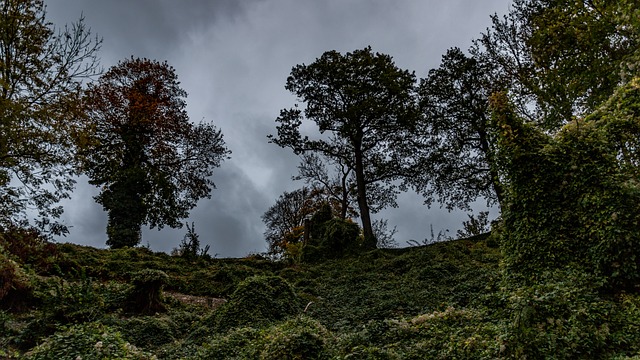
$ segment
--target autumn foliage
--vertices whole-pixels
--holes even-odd
[[[113,247],[134,246],[141,241],[140,229],[142,225],[161,228],[165,225],[172,227],[181,227],[181,221],[201,198],[209,197],[214,184],[210,178],[214,170],[228,154],[220,131],[211,124],[203,123],[195,125],[190,122],[185,109],[186,92],[180,87],[174,69],[166,63],[145,59],[132,58],[121,62],[101,77],[98,82],[89,86],[84,99],[87,116],[95,123],[87,149],[83,155],[84,170],[90,179],[91,184],[102,187],[96,199],[109,213],[107,232],[109,237],[107,244]]]

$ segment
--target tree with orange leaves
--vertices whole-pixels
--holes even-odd
[[[102,188],[96,199],[108,213],[107,244],[113,248],[137,245],[141,240],[141,225],[161,228],[165,225],[172,227],[182,227],[181,219],[186,218],[199,199],[210,196],[211,189],[215,186],[210,178],[213,172],[229,154],[220,131],[210,123],[191,124],[185,109],[186,92],[180,87],[175,70],[165,62],[161,63],[153,60],[132,58],[121,62],[101,77],[96,84],[91,84],[85,93],[84,102],[87,116],[94,122],[94,128],[83,158],[83,169],[92,184]]]

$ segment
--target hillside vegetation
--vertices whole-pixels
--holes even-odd
[[[50,244],[22,231],[3,235],[2,260],[2,303],[5,309],[0,312],[0,355],[5,358],[46,359],[94,359],[114,358],[137,359],[328,359],[520,358],[529,353],[535,358],[625,358],[640,351],[640,296],[626,293],[609,294],[600,292],[590,278],[579,271],[547,272],[536,285],[514,288],[503,285],[500,264],[502,257],[495,235],[403,249],[374,250],[360,255],[310,264],[291,264],[266,260],[257,256],[240,259],[214,259],[202,257],[191,260],[138,248],[103,250],[69,244]],[[163,287],[157,299],[135,297],[141,289],[153,294],[153,282]],[[157,302],[159,306],[150,312],[136,304]],[[6,241],[9,236],[21,236],[21,247]]]

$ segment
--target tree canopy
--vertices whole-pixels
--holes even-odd
[[[108,211],[109,219],[107,230],[109,238],[107,243],[112,247],[133,246],[140,242],[140,229],[143,224],[160,228],[164,226],[181,227],[181,221],[201,198],[209,197],[214,184],[210,177],[228,154],[221,132],[209,123],[191,124],[185,109],[186,92],[180,88],[174,69],[166,63],[145,59],[130,58],[113,67],[94,84],[90,84],[84,98],[87,115],[94,123],[95,128],[83,158],[83,168],[93,185],[100,186],[102,191],[95,199]]]
[[[492,78],[493,66],[473,56],[466,55],[459,48],[451,48],[443,57],[439,68],[430,70],[427,77],[421,80],[419,91],[420,102],[424,117],[417,132],[422,136],[417,137],[416,149],[421,155],[421,171],[407,180],[430,201],[435,197],[450,209],[456,208],[469,209],[469,205],[479,197],[486,199],[489,204],[499,203],[503,194],[498,174],[493,164],[493,141],[491,137],[490,124],[489,97],[493,91],[502,89],[501,85]]]
[[[58,30],[46,20],[45,6],[43,0],[1,0],[0,8],[0,227],[6,227],[11,223],[25,225],[31,222],[27,215],[27,210],[38,210],[36,225],[41,229],[56,234],[67,233],[66,227],[51,220],[61,216],[62,208],[55,205],[60,199],[68,197],[73,185],[75,145],[85,126],[82,121],[80,102],[82,82],[100,72],[97,55],[102,40],[92,38],[82,18],[70,26]]]
[[[611,95],[621,83],[632,78],[637,70],[639,35],[637,28],[637,2],[624,0],[607,1],[603,0],[574,1],[570,0],[515,0],[510,12],[502,17],[492,15],[492,26],[476,42],[478,52],[490,62],[499,66],[502,75],[513,79],[509,90],[511,99],[518,112],[530,121],[535,121],[547,129],[555,129],[571,121],[573,116],[584,116],[594,110]]]
[[[373,52],[370,47],[344,54],[334,51],[328,51],[309,65],[297,65],[292,70],[285,87],[306,104],[304,110],[297,107],[282,110],[276,120],[278,135],[270,137],[271,141],[282,147],[289,147],[296,153],[318,153],[333,159],[338,159],[354,172],[359,210],[365,238],[365,247],[371,248],[376,246],[370,215],[373,195],[380,197],[380,202],[393,205],[397,190],[396,180],[400,179],[412,165],[411,153],[405,146],[420,116],[415,96],[415,75],[406,70],[399,69],[388,55]],[[300,133],[300,128],[304,120],[315,122],[321,137],[313,139]]]
[[[578,119],[564,126],[561,131],[551,137],[534,125],[525,123],[512,108],[504,94],[496,94],[493,98],[494,119],[498,143],[498,162],[505,181],[507,206],[503,209],[504,228],[503,248],[508,276],[513,280],[534,284],[541,271],[571,266],[604,278],[608,288],[630,288],[640,279],[640,263],[638,227],[640,220],[640,190],[638,142],[640,135],[640,80],[635,80],[620,89],[599,109],[584,119]]]

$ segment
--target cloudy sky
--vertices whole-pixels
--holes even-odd
[[[511,0],[113,0],[107,1],[67,0],[46,0],[48,20],[59,26],[76,21],[82,14],[93,33],[104,39],[100,54],[102,67],[108,68],[131,56],[166,61],[175,68],[184,89],[189,93],[187,110],[192,121],[211,121],[222,130],[232,157],[213,174],[217,187],[211,199],[202,199],[186,221],[194,222],[203,244],[210,244],[210,254],[220,257],[240,257],[251,253],[266,251],[261,216],[283,192],[301,187],[303,183],[290,181],[299,159],[289,151],[268,143],[266,135],[275,133],[275,121],[280,109],[292,107],[297,100],[283,88],[291,68],[297,64],[309,64],[328,50],[346,52],[370,46],[376,51],[391,55],[399,67],[413,71],[420,78],[439,65],[441,55],[450,47],[469,48],[472,40],[489,26],[489,14],[507,12]],[[427,209],[418,195],[409,193],[401,195],[398,209],[387,210],[375,216],[386,218],[391,226],[397,226],[396,242],[404,246],[409,238],[421,241],[429,236],[430,224],[436,231],[449,229],[452,236],[467,216],[462,213],[450,213],[438,207]],[[73,198],[65,203],[64,223],[71,226],[71,235],[58,240],[100,247],[105,245],[106,213],[92,199],[98,192],[81,177]],[[157,251],[169,251],[178,245],[187,229],[165,229],[161,231],[144,229],[142,243]]]

